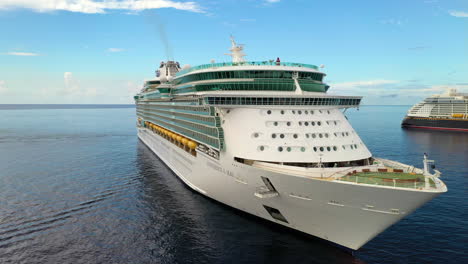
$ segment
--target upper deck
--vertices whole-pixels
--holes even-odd
[[[320,67],[310,64],[297,63],[289,62],[276,62],[271,60],[269,61],[256,61],[234,62],[212,63],[208,64],[204,64],[184,69],[177,73],[175,77],[179,77],[192,72],[202,70],[208,69],[213,70],[217,70],[223,68],[227,70],[226,67],[236,67],[240,70],[251,67],[259,68],[267,70],[284,70],[287,68],[293,67],[297,70],[311,71],[318,71]]]

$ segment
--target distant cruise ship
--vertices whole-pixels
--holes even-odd
[[[444,94],[438,95],[434,95],[425,99],[424,101],[413,106],[408,112],[402,123],[402,127],[433,129],[447,130],[468,131],[468,94],[457,93],[456,89],[450,89]]]
[[[357,249],[377,235],[433,198],[447,190],[446,186],[439,178],[440,173],[429,166],[433,162],[424,157],[424,169],[420,169],[394,161],[373,157],[344,115],[344,110],[359,106],[362,97],[327,95],[328,86],[322,81],[325,76],[316,65],[283,62],[279,59],[259,62],[244,61],[243,45],[238,45],[231,38],[231,50],[232,62],[180,67],[179,63],[172,61],[162,62],[156,73],[157,78],[146,82],[142,91],[136,95],[138,137],[186,184],[193,190],[230,206],[287,227],[292,228],[352,249]]]

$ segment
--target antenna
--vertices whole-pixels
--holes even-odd
[[[243,52],[244,46],[243,44],[237,44],[235,41],[234,37],[231,35],[230,39],[231,41],[231,50],[230,48],[231,53],[224,55],[228,55],[232,57],[232,62],[236,63],[240,63],[245,62],[245,59],[243,57],[247,55]]]

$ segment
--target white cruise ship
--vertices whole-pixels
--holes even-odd
[[[446,93],[433,95],[427,98],[422,102],[417,104],[410,108],[402,123],[402,127],[407,128],[414,128],[429,129],[444,130],[463,131],[468,132],[468,93],[457,93],[456,89],[448,89]]]
[[[154,80],[147,81],[142,91],[136,95],[138,137],[191,189],[227,205],[287,227],[318,237],[354,250],[358,249],[374,237],[436,196],[447,191],[446,185],[439,179],[440,172],[430,167],[431,161],[424,156],[423,169],[389,160],[373,157],[344,115],[344,110],[359,106],[362,97],[327,95],[328,86],[323,81],[325,74],[316,66],[307,64],[283,62],[279,59],[256,62],[244,60],[243,46],[231,39],[232,45],[231,50],[232,62],[180,67],[179,63],[172,61],[162,62]]]

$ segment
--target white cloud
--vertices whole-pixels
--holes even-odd
[[[78,94],[80,93],[80,89],[78,81],[74,79],[72,72],[64,72],[64,89],[62,92],[63,94],[68,95]]]
[[[0,94],[4,94],[8,92],[7,85],[6,87],[6,82],[4,80],[0,80]]]
[[[38,53],[26,52],[8,52],[4,54],[15,56],[39,56],[39,54]]]
[[[333,89],[337,88],[336,89],[341,91],[345,90],[349,90],[362,87],[369,88],[373,88],[382,86],[386,85],[399,83],[399,81],[393,80],[382,80],[378,79],[376,80],[358,81],[350,82],[346,82],[331,84],[331,88]]]
[[[110,48],[106,50],[109,52],[120,52],[125,51],[125,49],[119,48]]]
[[[456,17],[468,17],[468,12],[463,11],[459,11],[453,10],[449,12],[450,15]]]
[[[104,1],[96,0],[0,0],[0,9],[21,8],[31,9],[38,12],[43,12],[59,10],[74,12],[93,14],[96,13],[105,13],[109,10],[116,10],[139,11],[150,9],[169,8],[175,8],[175,9],[202,13],[203,11],[201,7],[195,2],[182,2],[170,0],[108,0]]]

